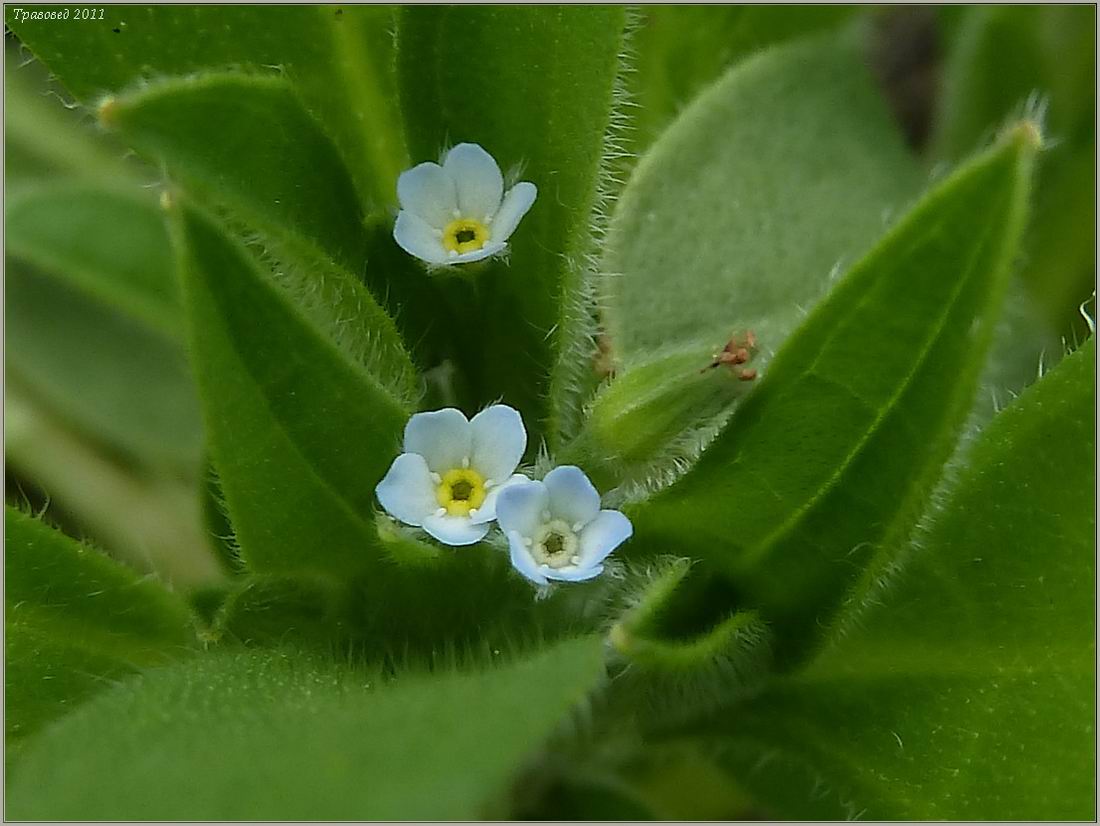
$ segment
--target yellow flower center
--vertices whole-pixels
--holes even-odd
[[[480,474],[469,468],[453,469],[443,475],[437,489],[437,499],[441,507],[445,508],[450,516],[468,516],[471,511],[481,507],[486,497],[485,483]]]
[[[482,249],[489,240],[490,236],[489,229],[479,221],[467,218],[461,218],[451,222],[444,228],[442,236],[442,243],[445,249],[461,254]]]
[[[580,562],[577,555],[579,543],[576,535],[568,524],[562,520],[553,520],[540,528],[532,543],[532,555],[537,563],[547,565],[552,568],[557,569],[570,565],[575,565]]]

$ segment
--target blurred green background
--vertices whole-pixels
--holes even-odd
[[[157,203],[163,175],[104,134],[8,31],[5,46],[6,127],[6,366],[5,428],[7,501],[31,506],[68,533],[111,549],[130,563],[188,589],[221,577],[225,525],[209,492],[200,416],[182,343],[173,266]],[[857,14],[868,17],[866,56],[914,153],[921,158],[931,180],[992,137],[1003,122],[1024,112],[1043,116],[1050,148],[1042,156],[1033,222],[1019,267],[1028,306],[1039,321],[1018,353],[1024,363],[1034,359],[1036,337],[1050,343],[1044,358],[1048,366],[1062,354],[1058,341],[1075,342],[1088,330],[1080,307],[1093,300],[1095,279],[1095,7],[981,6],[865,8],[816,6],[648,7],[641,8],[633,45],[635,71],[629,77],[634,125],[621,169],[627,175],[631,164],[699,91],[747,54],[785,40],[844,24]]]

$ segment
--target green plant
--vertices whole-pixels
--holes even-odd
[[[1071,310],[1087,299],[1092,228],[1061,212],[1062,201],[1091,201],[1092,110],[1073,67],[1092,66],[1092,44],[1068,37],[1083,9],[945,11],[949,78],[928,157],[957,163],[934,177],[902,139],[864,58],[874,30],[857,10],[570,7],[114,6],[99,20],[46,20],[10,7],[8,160],[8,456],[18,486],[5,515],[8,817],[85,819],[827,817],[1089,819],[1094,802],[1094,344],[1058,345],[1081,331]],[[553,506],[510,517],[496,504],[505,535],[474,517],[492,493],[486,464],[425,464],[458,534],[427,524],[433,501],[403,516],[379,486],[402,450],[402,431],[415,413],[455,406],[471,416],[499,401],[518,412],[527,437],[520,470],[553,486],[580,467],[602,493],[614,552],[550,583],[527,563],[577,549],[597,517]],[[493,257],[447,267],[445,249],[426,264],[394,242],[399,175],[463,142],[480,146],[509,171],[492,207],[517,180],[534,183],[539,195]],[[1011,88],[985,81],[999,71],[998,26],[1014,31],[1036,57]],[[50,84],[15,66],[27,48],[81,105],[73,116],[34,93]],[[480,243],[492,227],[463,215],[444,244]],[[523,452],[511,420],[489,434]],[[1031,90],[1049,94],[1051,142]]]

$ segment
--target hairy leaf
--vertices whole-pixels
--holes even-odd
[[[226,73],[160,80],[137,90],[106,99],[98,108],[102,124],[119,131],[128,142],[152,157],[163,160],[188,189],[225,206],[251,226],[280,237],[288,235],[328,255],[345,266],[356,268],[362,263],[364,240],[361,212],[345,166],[332,143],[295,97],[293,87],[282,77]],[[211,127],[216,124],[223,138],[211,141]]]
[[[732,333],[754,328],[760,343],[762,364],[830,285],[833,275],[860,256],[881,233],[889,216],[917,194],[922,180],[864,66],[852,34],[843,37],[818,38],[764,52],[735,66],[685,110],[639,163],[616,208],[604,255],[604,270],[620,275],[611,280],[607,315],[613,347],[631,357],[674,343],[704,339],[713,352],[721,349]]]
[[[298,274],[299,293],[317,293],[307,304],[340,304],[342,300],[325,294],[326,273],[336,268],[363,278],[374,294],[400,323],[404,338],[430,359],[444,333],[437,321],[447,318],[425,277],[404,257],[398,259],[389,224],[376,219],[365,225],[345,166],[320,125],[308,114],[284,77],[222,73],[164,80],[109,100],[100,107],[100,118],[138,148],[163,161],[191,195],[226,208],[245,234],[256,239],[273,258]],[[336,315],[344,340],[364,335],[364,331]],[[234,139],[210,141],[209,123],[219,123]],[[376,301],[364,295],[363,302],[373,307]]]
[[[830,292],[777,355],[761,385],[741,404],[697,464],[680,480],[634,511],[637,533],[650,546],[693,552],[723,570],[782,636],[788,657],[809,648],[844,595],[870,564],[873,574],[901,545],[953,447],[972,402],[1021,232],[1033,158],[1040,139],[1035,127],[1026,121],[931,192]]]
[[[95,538],[97,543],[138,570],[153,573],[180,587],[219,579],[215,560],[211,557],[201,523],[194,485],[182,468],[137,465],[77,433],[34,397],[14,372],[8,370],[4,403],[6,462],[14,482],[8,489],[9,501],[26,503],[24,482],[28,480],[44,493],[46,512],[75,533]]]
[[[582,392],[591,380],[593,274],[589,260],[600,203],[602,174],[608,149],[604,136],[611,123],[625,19],[623,8],[548,6],[525,8],[459,6],[427,8],[403,7],[398,25],[398,77],[412,162],[435,160],[447,144],[477,142],[506,170],[522,165],[522,177],[539,187],[539,197],[512,237],[509,262],[489,264],[473,275],[483,307],[481,317],[462,317],[457,334],[465,336],[459,364],[471,373],[481,402],[499,398],[521,410],[532,433],[549,437],[552,445],[577,427]],[[467,307],[475,303],[466,295],[458,299]]]
[[[323,665],[280,652],[225,654],[152,673],[109,694],[44,737],[20,765],[10,788],[8,815],[24,818],[189,819],[476,819],[488,798],[500,792],[521,759],[536,749],[603,675],[598,639],[567,641],[534,657],[480,672],[444,672],[431,677],[407,674],[387,684],[378,673]]]
[[[680,558],[631,572],[645,584],[636,590],[627,585],[623,592],[627,603],[610,629],[608,638],[615,655],[613,663],[621,669],[612,683],[610,706],[634,715],[641,707],[646,727],[659,720],[690,718],[757,687],[770,662],[768,630],[756,612],[730,610],[731,595],[724,581],[712,574],[692,568],[688,560]]]
[[[992,6],[967,8],[947,58],[943,93],[937,120],[934,153],[941,158],[956,158],[966,154],[985,138],[989,139],[1010,115],[1020,115],[1032,95],[1046,96],[1050,127],[1075,142],[1090,135],[1095,103],[1090,93],[1094,59],[1094,45],[1087,32],[1095,25],[1095,10],[1088,7]]]
[[[12,41],[5,47],[5,191],[10,194],[29,184],[58,177],[75,177],[117,184],[121,181],[140,182],[139,165],[124,157],[123,147],[102,131],[93,129],[85,112],[68,109],[55,89],[45,68]]]
[[[71,710],[76,704],[138,668],[185,656],[196,642],[187,607],[161,585],[72,540],[29,515],[6,506],[5,511],[5,722],[9,748],[21,743],[47,723]]]
[[[1095,346],[1091,339],[995,419],[970,451],[970,460],[890,590],[853,633],[803,672],[774,686],[767,695],[728,713],[716,738],[712,720],[703,736],[721,744],[727,762],[773,814],[784,818],[862,816],[871,819],[1091,819],[1095,817],[1095,507],[1094,440]]]
[[[1096,8],[1088,6],[986,6],[967,9],[945,62],[943,89],[935,122],[934,155],[944,161],[965,156],[1006,121],[1024,111],[1039,113],[1051,138],[1051,150],[1043,155],[1036,200],[1035,219],[1026,240],[1022,278],[1040,315],[1060,331],[1085,329],[1076,310],[1095,287],[1095,65]]]
[[[645,5],[639,9],[640,18],[632,47],[637,53],[637,76],[630,81],[639,105],[634,142],[643,151],[692,99],[727,68],[757,50],[821,29],[836,25],[852,13],[855,7],[826,5],[804,6],[728,5],[693,6],[689,5]]]
[[[99,96],[164,76],[233,68],[279,72],[292,84],[308,109],[322,121],[340,149],[367,206],[393,203],[395,178],[406,162],[394,91],[392,29],[393,9],[385,6],[277,6],[261,9],[244,6],[124,6],[106,6],[104,18],[59,24],[55,21],[21,20],[11,12],[6,22],[77,98],[86,103],[97,103]],[[209,135],[229,137],[235,129],[223,121],[195,125]]]
[[[343,626],[341,592],[329,580],[298,577],[250,576],[235,581],[213,617],[209,633],[213,639],[250,645],[275,645],[286,644],[293,640],[320,645],[327,650],[338,645],[349,634]]]
[[[398,451],[402,429],[410,411],[401,376],[387,370],[388,361],[364,362],[338,344],[242,246],[224,236],[210,221],[188,207],[177,212],[178,244],[192,352],[197,370],[211,450],[244,560],[257,572],[308,570],[323,572],[364,568],[374,556],[377,543],[373,522],[374,488]],[[356,297],[361,313],[358,322],[373,325],[369,332],[383,341],[390,356],[402,352],[383,313],[363,292]],[[339,270],[330,270],[328,278],[340,278]]]

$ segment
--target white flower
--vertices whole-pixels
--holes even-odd
[[[448,152],[441,166],[431,162],[422,163],[399,175],[397,193],[401,208],[394,227],[394,240],[408,253],[432,265],[460,264],[481,260],[505,250],[508,239],[536,199],[537,189],[533,183],[519,182],[505,194],[503,176],[495,160],[477,144],[461,143]]]
[[[519,413],[506,405],[494,405],[483,410],[470,420],[459,410],[451,408],[412,415],[404,431],[404,453],[397,457],[375,491],[383,508],[402,523],[422,528],[439,541],[451,545],[465,545],[477,542],[486,535],[493,520],[498,496],[508,485],[528,480],[522,475],[514,472],[526,448],[527,435]]]
[[[497,504],[497,519],[509,542],[512,565],[535,584],[546,585],[548,580],[581,581],[593,578],[603,571],[603,560],[633,534],[630,520],[618,510],[600,510],[600,496],[586,475],[576,466],[560,466],[548,473],[543,481],[528,481],[511,486],[500,495]]]

